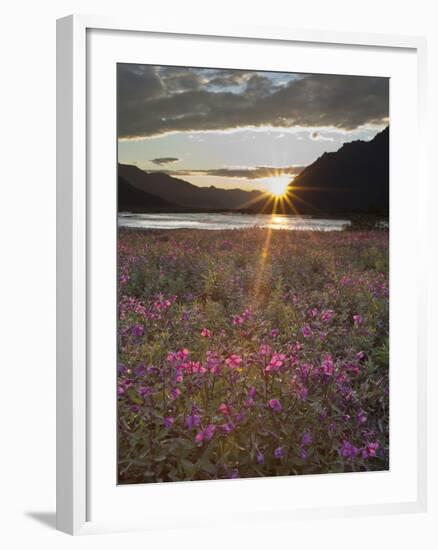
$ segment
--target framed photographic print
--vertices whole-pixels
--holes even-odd
[[[58,529],[74,534],[111,530],[144,529],[233,521],[419,511],[426,507],[423,236],[425,191],[422,134],[424,111],[424,41],[416,38],[278,30],[154,29],[136,23],[73,15],[58,21],[58,390],[57,499]]]

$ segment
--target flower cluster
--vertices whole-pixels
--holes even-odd
[[[239,230],[239,239],[233,231],[206,232],[191,230],[164,232],[120,231],[119,238],[118,354],[117,381],[119,434],[118,441],[119,483],[132,483],[344,472],[388,469],[389,452],[388,293],[388,235],[384,232],[317,233],[273,231],[268,253],[265,249],[266,230]]]

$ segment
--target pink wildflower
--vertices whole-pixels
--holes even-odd
[[[266,344],[262,344],[260,347],[259,354],[263,356],[265,355],[269,355],[271,353],[271,349],[269,345]]]
[[[233,317],[232,324],[235,325],[239,325],[243,324],[244,320],[245,319],[241,316],[237,315]]]
[[[327,356],[320,366],[320,372],[325,375],[330,377],[333,373],[334,368],[334,364],[332,359],[331,356]]]
[[[274,371],[278,371],[283,365],[286,358],[286,355],[282,354],[274,354],[271,359],[270,363],[268,365],[265,370],[267,372]]]
[[[184,348],[179,351],[178,351],[176,355],[178,360],[183,361],[187,358],[189,353],[188,349]]]
[[[321,315],[321,319],[323,322],[327,322],[328,321],[333,317],[334,313],[334,311],[332,310],[325,310]]]
[[[373,443],[368,443],[362,452],[362,457],[365,459],[370,457],[374,457],[376,456],[376,452],[379,447],[379,443],[377,441]]]
[[[238,367],[242,361],[242,358],[239,356],[235,354],[232,354],[231,356],[227,358],[225,362],[229,368],[234,369]]]
[[[218,411],[225,416],[230,415],[231,411],[229,406],[224,403],[221,403],[218,408]]]
[[[276,399],[270,399],[268,402],[268,406],[275,412],[279,413],[282,411],[282,407],[280,402]]]
[[[172,388],[171,393],[171,397],[174,401],[175,400],[181,395],[181,390],[178,388]]]
[[[360,314],[357,314],[353,315],[353,320],[356,327],[360,326],[363,322],[363,320]]]

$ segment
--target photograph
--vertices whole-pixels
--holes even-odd
[[[117,364],[113,365],[117,395],[117,481],[118,485],[384,471],[390,468],[389,383],[390,78],[373,76],[117,63],[117,158],[112,159],[117,173],[117,335]]]

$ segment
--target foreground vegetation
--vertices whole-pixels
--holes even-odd
[[[133,483],[344,472],[387,469],[389,464],[388,359],[388,232],[366,231],[325,233],[255,229],[232,231],[120,231],[119,236],[118,434],[120,483]]]

